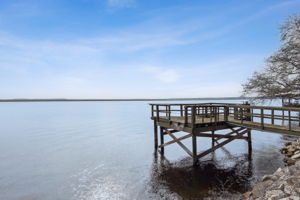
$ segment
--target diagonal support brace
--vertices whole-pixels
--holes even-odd
[[[178,140],[178,138],[174,136],[171,132],[166,129],[163,130],[169,135],[169,136],[173,138],[173,140],[176,140],[177,144],[183,148],[183,150],[185,150],[192,158],[193,156],[193,155],[191,151],[182,143]]]
[[[188,135],[183,136],[173,140],[165,143],[161,145],[158,146],[160,147],[164,147],[171,144],[175,143],[184,139],[186,139],[192,137],[192,134],[188,134]]]
[[[240,137],[244,134],[249,132],[249,130],[247,129],[239,133],[237,133],[237,135],[222,142],[215,146],[210,149],[207,150],[203,152],[198,155],[197,154],[197,158],[200,158],[205,156],[211,152],[214,151],[219,148],[227,144],[235,139],[239,138]]]

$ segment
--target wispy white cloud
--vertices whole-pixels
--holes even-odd
[[[121,52],[130,52],[143,50],[147,49],[164,48],[172,47],[172,46],[188,44],[190,43],[189,39],[185,38],[180,38],[182,37],[181,33],[174,31],[158,33],[150,32],[152,33],[137,33],[133,30],[130,32],[117,34],[113,36],[109,36],[90,38],[85,38],[81,40],[84,44],[90,45],[94,47]]]
[[[172,69],[157,67],[144,67],[143,70],[148,73],[152,76],[154,77],[158,80],[162,82],[168,83],[175,82],[180,78],[179,74],[176,70]]]
[[[236,96],[240,94],[240,84],[242,76],[238,77],[244,67],[250,69],[258,66],[250,60],[259,60],[262,56],[258,58],[248,57],[240,57],[236,54],[234,59],[226,58],[216,55],[218,62],[200,62],[196,59],[192,63],[170,65],[163,63],[170,61],[173,57],[164,58],[165,54],[155,56],[158,51],[166,52],[171,51],[176,47],[193,44],[202,45],[198,42],[211,41],[226,34],[247,23],[257,19],[269,12],[287,6],[293,5],[296,1],[288,1],[289,3],[278,4],[247,17],[235,20],[232,24],[221,26],[210,26],[203,20],[184,20],[179,23],[168,22],[157,20],[151,22],[147,21],[119,30],[112,31],[107,34],[94,37],[60,41],[31,39],[0,33],[0,85],[11,85],[9,81],[14,81],[15,89],[9,86],[2,90],[0,97],[12,97],[15,90],[14,97],[32,97],[35,93],[37,97],[71,97],[78,98],[82,96],[103,98],[108,97],[114,98],[143,97],[186,97],[225,96]],[[134,5],[134,0],[107,0],[107,5],[118,8]],[[153,88],[148,87],[149,83],[158,85]],[[218,83],[211,77],[218,77]],[[214,25],[212,18],[209,22]],[[241,70],[237,70],[240,66]]]
[[[171,48],[175,46],[187,45],[217,39],[237,29],[246,24],[258,19],[263,16],[273,11],[282,9],[282,8],[299,4],[299,1],[294,0],[290,0],[285,2],[279,3],[262,9],[248,16],[238,19],[231,23],[225,23],[221,26],[211,26],[215,21],[219,21],[228,14],[225,10],[224,13],[218,13],[218,16],[194,19],[181,21],[175,24],[173,22],[160,22],[165,20],[156,17],[157,13],[153,16],[149,15],[150,19],[143,22],[143,23],[120,30],[116,30],[114,34],[101,36],[90,38],[83,38],[81,39],[83,43],[96,48],[120,52],[129,52],[152,49],[160,49]],[[120,6],[120,7],[134,4],[133,0],[108,0],[108,4],[112,6]],[[172,11],[167,11],[176,13],[176,10]]]
[[[134,0],[107,0],[107,3],[109,7],[116,8],[120,8],[129,7],[133,5],[134,4]]]
[[[80,52],[93,51],[108,51],[110,50],[115,52],[138,51],[148,49],[159,49],[182,45],[186,45],[208,40],[211,40],[220,37],[236,28],[260,17],[263,15],[276,9],[281,9],[282,7],[291,6],[300,2],[295,0],[292,0],[281,3],[262,9],[262,10],[247,17],[236,20],[236,22],[231,24],[227,24],[221,27],[211,26],[201,19],[197,20],[188,20],[174,25],[174,24],[163,23],[159,24],[155,21],[149,24],[147,20],[143,23],[118,30],[110,34],[87,38],[79,38],[76,40],[63,42],[31,40],[25,40],[20,37],[6,35],[0,32],[0,44],[12,44],[18,48],[23,48],[38,49],[43,51],[55,51],[60,50],[65,52],[74,51]],[[132,0],[107,0],[108,4],[114,6],[119,6],[131,4],[135,1]],[[210,24],[214,23],[210,20]]]

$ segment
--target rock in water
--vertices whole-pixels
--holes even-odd
[[[295,154],[290,158],[294,159],[296,159],[300,158],[300,153],[296,154]]]

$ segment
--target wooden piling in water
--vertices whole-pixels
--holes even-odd
[[[247,135],[248,149],[248,153],[249,157],[252,157],[252,142],[251,133],[251,129],[249,129]]]
[[[164,141],[164,132],[162,127],[160,127],[160,147],[161,145],[160,150],[161,154],[165,155],[164,154],[164,145],[163,147]]]
[[[215,130],[211,131],[212,139],[212,147],[216,146],[215,145],[215,135],[214,137],[215,131],[213,131]]]
[[[155,153],[157,151],[158,147],[158,131],[157,122],[158,121],[154,120],[154,145]]]
[[[193,161],[193,165],[197,165],[198,164],[197,151],[197,139],[195,127],[196,113],[196,108],[194,107],[192,107],[191,119],[192,135],[192,145]]]

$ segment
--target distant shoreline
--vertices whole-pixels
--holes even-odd
[[[0,99],[0,102],[65,102],[72,101],[70,102],[83,101],[186,101],[205,100],[230,100],[247,99],[251,99],[251,97],[210,97],[212,98],[206,97],[208,98],[174,98],[148,99],[139,98],[133,99]]]

